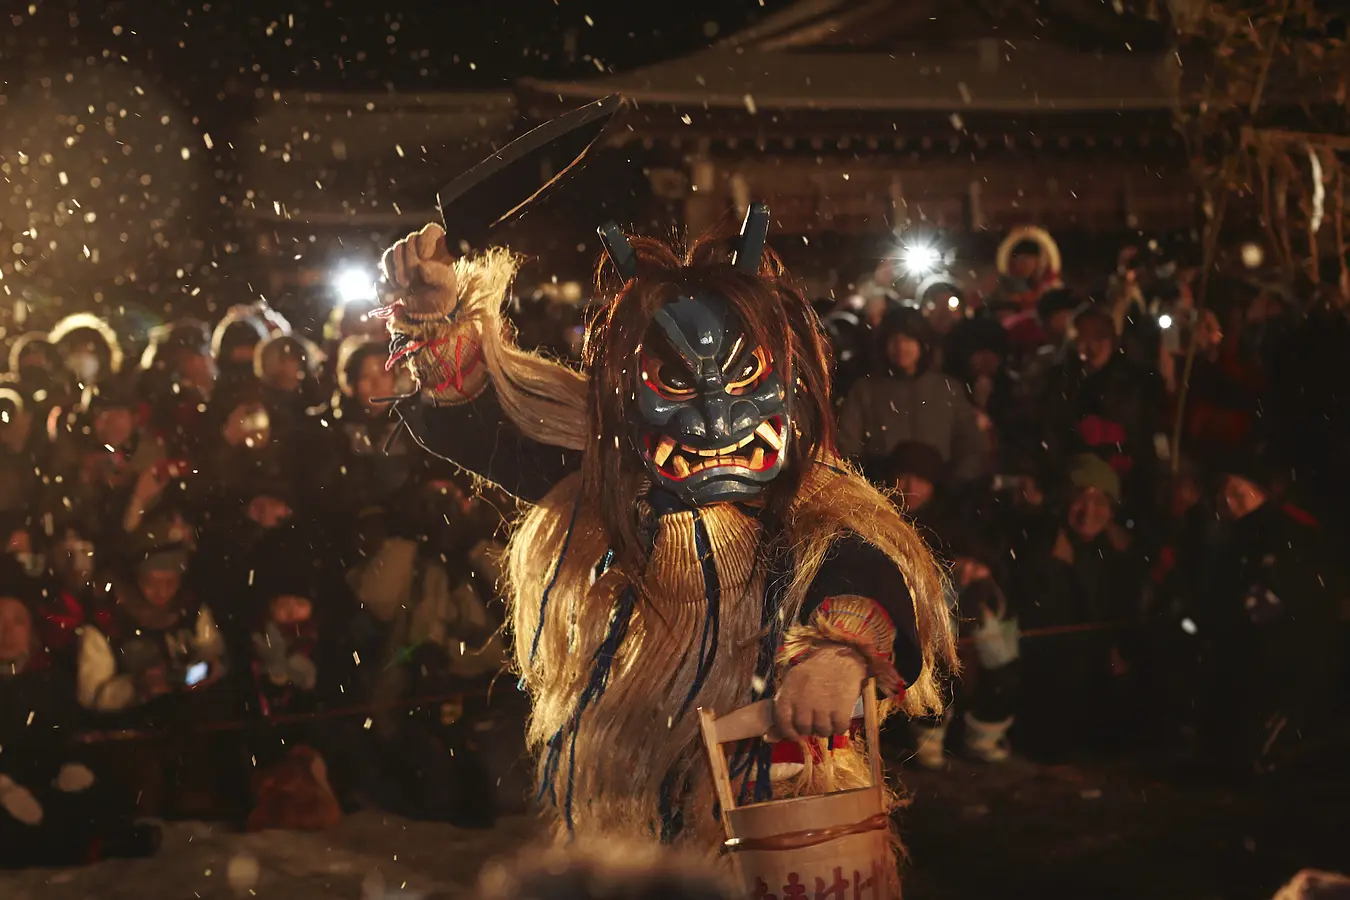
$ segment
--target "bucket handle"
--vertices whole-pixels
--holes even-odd
[[[701,730],[711,765],[715,789],[720,803],[724,827],[729,827],[728,814],[736,805],[725,754],[721,745],[766,735],[773,725],[773,699],[765,699],[741,708],[719,718],[712,710],[702,708],[698,709]],[[884,790],[884,778],[879,746],[879,720],[875,678],[869,677],[864,683],[861,697],[867,750],[873,788],[878,791]]]

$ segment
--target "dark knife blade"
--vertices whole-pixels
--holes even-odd
[[[518,214],[533,200],[558,182],[582,160],[623,105],[621,96],[611,95],[534,128],[459,176],[439,192],[437,199],[450,248],[463,252],[484,247],[490,229]]]

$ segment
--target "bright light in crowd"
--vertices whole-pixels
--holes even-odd
[[[934,270],[941,261],[941,255],[937,248],[930,244],[910,244],[904,246],[901,251],[901,258],[909,273],[916,276],[926,274]]]
[[[1165,314],[1159,316],[1158,321],[1159,327],[1165,330],[1170,328],[1173,323],[1172,316]]]
[[[950,310],[956,310],[960,304],[959,298],[955,296],[950,296],[947,301],[947,305]]]
[[[1243,264],[1248,268],[1258,268],[1264,262],[1264,250],[1259,244],[1252,242],[1247,242],[1242,245],[1240,249],[1241,257]]]
[[[367,302],[376,300],[377,296],[375,284],[375,277],[368,271],[358,267],[351,267],[341,270],[335,277],[333,283],[341,303]]]

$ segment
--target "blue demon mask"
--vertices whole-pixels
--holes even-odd
[[[725,298],[696,294],[677,298],[657,312],[640,355],[633,421],[634,441],[655,483],[694,505],[744,499],[758,493],[783,469],[789,421],[788,393],[774,362],[744,331]]]
[[[783,469],[790,433],[790,395],[778,362],[748,334],[729,301],[719,295],[696,291],[679,295],[656,312],[639,353],[631,414],[632,440],[655,484],[693,506],[747,499],[762,491]],[[749,275],[758,272],[770,217],[764,204],[751,205],[732,264]],[[637,259],[617,225],[604,225],[599,231],[611,259],[625,279],[636,276]]]

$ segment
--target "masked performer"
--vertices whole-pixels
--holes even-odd
[[[683,258],[663,243],[604,226],[600,234],[622,285],[588,327],[582,373],[514,346],[500,310],[517,261],[504,249],[453,260],[435,224],[399,242],[383,256],[385,302],[394,360],[407,360],[422,389],[397,407],[418,443],[510,491],[527,505],[508,549],[506,578],[521,685],[533,697],[529,742],[540,755],[540,792],[567,833],[647,835],[712,850],[722,838],[695,710],[704,706],[722,715],[763,697],[774,697],[777,740],[748,741],[731,755],[742,802],[862,786],[870,777],[851,722],[862,684],[871,674],[894,706],[922,715],[941,704],[933,667],[955,657],[941,575],[923,542],[878,491],[834,455],[826,351],[816,315],[765,244],[769,210],[757,204],[734,241],[698,241]]]

